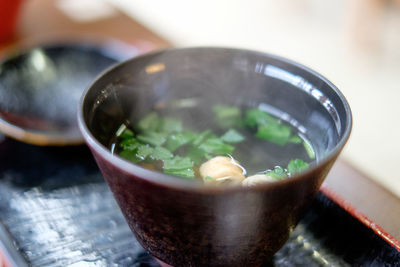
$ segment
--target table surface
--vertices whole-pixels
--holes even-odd
[[[112,16],[99,20],[82,23],[74,20],[67,16],[54,5],[57,1],[47,0],[32,0],[24,2],[16,33],[13,39],[5,43],[0,44],[0,56],[18,47],[56,41],[90,39],[99,40],[103,38],[114,38],[135,45],[143,52],[173,46],[170,42],[158,36],[136,21],[117,10]],[[331,189],[395,238],[400,240],[400,199],[370,179],[364,174],[345,161],[339,158],[323,185]]]

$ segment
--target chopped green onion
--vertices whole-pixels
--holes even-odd
[[[222,136],[221,137],[222,140],[228,143],[237,143],[241,142],[245,139],[243,135],[242,135],[237,131],[233,129],[230,129]]]
[[[116,136],[121,137],[122,133],[127,129],[127,126],[125,124],[121,124],[119,128],[118,128],[116,132]]]

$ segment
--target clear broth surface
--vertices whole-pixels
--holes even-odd
[[[291,160],[299,159],[312,165],[317,159],[311,142],[306,136],[306,130],[300,126],[286,115],[284,120],[267,112],[263,111],[283,125],[290,128],[291,136],[296,137],[297,142],[287,142],[283,145],[281,145],[256,137],[257,129],[246,126],[242,123],[225,126],[220,125],[225,123],[224,120],[221,121],[215,112],[214,106],[200,109],[198,103],[187,100],[180,100],[173,103],[161,103],[155,106],[154,110],[149,112],[156,112],[161,119],[166,117],[181,120],[184,129],[199,133],[210,129],[215,136],[220,137],[230,129],[233,129],[241,134],[245,139],[241,142],[232,144],[235,148],[232,154],[221,156],[232,156],[245,169],[248,176],[266,172],[273,169],[277,166],[282,167],[284,170]],[[123,149],[121,146],[121,127],[116,133],[110,142],[110,148],[113,153],[119,155]],[[143,167],[158,171],[163,172],[163,165],[161,160],[147,160],[136,163]],[[135,136],[141,133],[136,124],[147,114],[143,114],[142,118],[138,118],[126,122],[122,126],[133,131]],[[238,107],[240,110],[240,120],[245,120],[248,110],[260,108]],[[174,155],[185,156],[187,151],[184,146],[173,152]],[[199,176],[198,169],[201,163],[207,162],[207,158],[203,158],[199,164],[195,164],[194,168],[195,176]],[[234,105],[226,105],[228,106],[235,107]]]

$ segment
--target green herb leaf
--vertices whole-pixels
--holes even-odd
[[[193,145],[195,146],[199,146],[212,132],[210,130],[206,130],[202,132],[193,140]]]
[[[297,173],[303,172],[309,168],[309,164],[306,162],[300,159],[294,159],[289,162],[287,169],[290,174],[293,175]]]
[[[250,109],[246,112],[245,119],[245,124],[250,127],[254,128],[260,125],[271,124],[280,124],[279,120],[273,117],[267,113],[258,109]]]
[[[314,159],[315,157],[315,152],[313,148],[311,143],[308,141],[304,140],[303,143],[303,145],[310,159]]]
[[[152,112],[148,114],[142,119],[137,123],[137,127],[142,131],[156,131],[160,123],[160,119],[157,113],[156,112]]]
[[[212,178],[213,177],[207,176],[203,179],[208,180],[215,180]]]
[[[171,133],[173,132],[177,133],[178,132],[182,132],[183,128],[182,123],[182,121],[174,118],[167,118],[169,117],[161,119],[159,128],[159,132],[167,133]]]
[[[290,127],[287,126],[282,124],[272,123],[270,124],[260,125],[258,128],[256,135],[258,138],[263,139],[278,145],[282,146],[286,144],[290,137],[291,133]]]
[[[163,147],[158,146],[154,148],[151,155],[150,155],[152,159],[157,160],[164,160],[169,159],[173,157],[173,154],[167,149]]]
[[[171,159],[164,160],[164,163],[163,168],[165,173],[172,175],[188,178],[194,178],[193,163],[190,158],[186,157],[183,157],[177,156]]]
[[[131,138],[127,138],[121,141],[119,145],[125,150],[135,151],[138,147],[139,146],[139,142],[134,138],[133,137]]]
[[[202,159],[208,155],[204,150],[200,149],[197,147],[190,146],[190,147],[186,155],[188,157],[197,165],[201,164],[202,163]]]
[[[169,150],[173,152],[180,147],[192,141],[196,138],[196,134],[192,132],[188,131],[187,131],[180,133],[172,134],[169,136],[168,137],[166,146]]]
[[[215,115],[216,122],[217,122],[220,127],[224,127],[225,128],[229,127],[238,126],[240,125],[241,117],[241,112],[240,108],[235,106],[221,105],[215,105],[212,109]]]
[[[189,178],[193,179],[194,177],[194,172],[192,168],[186,168],[188,169],[171,170],[164,170],[164,173],[175,176],[177,176],[185,178]]]
[[[242,135],[237,131],[233,129],[230,129],[222,136],[221,137],[222,140],[228,143],[238,143],[244,141],[244,136]]]
[[[283,168],[279,166],[278,166],[271,170],[267,171],[266,174],[266,175],[279,180],[282,179],[287,178],[287,174]]]
[[[150,144],[154,146],[161,146],[166,140],[165,134],[158,133],[150,131],[147,131],[137,136],[137,139],[141,142],[146,144]]]
[[[125,139],[132,138],[134,137],[134,133],[130,130],[128,129],[126,129],[121,133],[120,138]]]
[[[119,153],[119,156],[134,163],[137,163],[144,160],[138,157],[137,156],[136,151],[126,150],[124,150]]]
[[[215,137],[211,137],[204,141],[198,148],[202,150],[209,154],[224,155],[228,154],[232,154],[234,150],[234,147],[228,144],[224,143],[222,139]]]
[[[144,160],[151,154],[152,154],[154,149],[148,145],[139,145],[136,155],[139,158],[143,160]]]
[[[191,159],[187,157],[183,157],[177,156],[176,157],[164,161],[163,168],[165,170],[175,170],[191,168],[193,167],[193,163]]]

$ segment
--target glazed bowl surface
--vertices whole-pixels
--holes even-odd
[[[146,250],[161,261],[174,266],[258,266],[267,261],[281,248],[318,191],[324,179],[349,137],[352,123],[350,108],[342,93],[329,81],[317,73],[299,64],[277,56],[247,50],[224,48],[199,47],[157,51],[128,60],[103,73],[88,89],[83,95],[78,116],[79,125],[86,142],[90,148],[133,233]],[[140,167],[121,158],[110,151],[110,141],[121,124],[135,121],[162,103],[169,103],[178,99],[189,99],[210,105],[225,103],[241,106],[256,107],[271,107],[283,118],[290,118],[297,127],[301,127],[313,144],[317,157],[317,162],[304,172],[279,182],[249,188],[237,187],[208,187],[194,181],[171,176]],[[201,123],[208,114],[200,109],[195,114],[194,123]]]

